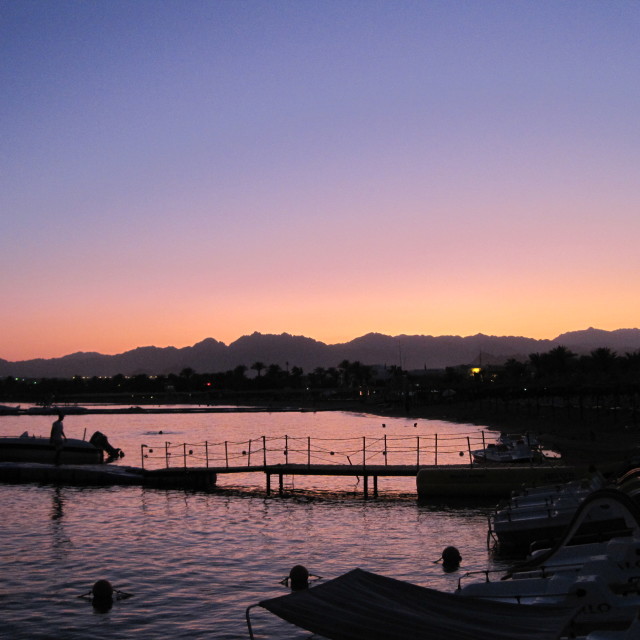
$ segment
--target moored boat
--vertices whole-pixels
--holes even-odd
[[[532,553],[525,561],[514,566],[498,580],[490,580],[488,572],[482,572],[484,580],[463,586],[459,583],[458,594],[470,598],[523,604],[535,607],[540,604],[558,604],[577,607],[577,613],[573,621],[574,632],[588,633],[596,629],[621,630],[633,627],[640,604],[640,568],[637,563],[640,552],[640,510],[634,500],[618,489],[609,488],[596,491],[584,501],[571,524],[553,547]],[[584,542],[583,526],[587,522],[598,525],[594,529],[595,536]],[[616,526],[617,536],[611,537],[610,522],[621,520]],[[606,518],[601,512],[608,512]]]
[[[581,536],[598,535],[602,541],[607,539],[628,527],[627,520],[615,497],[622,496],[629,498],[631,494],[626,490],[633,476],[628,471],[624,484],[613,480],[606,486],[605,479],[596,471],[590,479],[585,479],[581,485],[571,484],[564,489],[560,488],[526,496],[514,496],[506,505],[500,506],[489,518],[489,533],[503,549],[529,549],[533,543],[555,541],[562,537],[569,527],[574,527],[577,521]],[[609,494],[610,500],[598,499]]]
[[[18,437],[0,437],[0,462],[33,462],[51,464],[55,461],[56,448],[50,441],[48,437],[39,437],[26,432]],[[59,464],[99,464],[123,457],[124,453],[119,449],[112,447],[105,436],[100,432],[95,432],[89,441],[73,438],[66,438],[60,452]]]
[[[494,463],[513,464],[533,462],[540,462],[545,458],[540,448],[537,440],[528,434],[525,435],[501,433],[495,443],[490,443],[484,448],[475,450],[471,452],[474,462],[479,463]]]

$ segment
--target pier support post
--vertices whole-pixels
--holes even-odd
[[[279,495],[282,496],[284,491],[283,488],[283,475],[281,472],[279,475]]]
[[[364,475],[363,477],[364,483],[363,485],[364,489],[364,498],[365,500],[368,499],[368,475]]]
[[[373,479],[373,494],[374,498],[378,498],[378,476],[374,474]]]
[[[271,474],[267,472],[266,475],[266,495],[270,497],[271,491]]]

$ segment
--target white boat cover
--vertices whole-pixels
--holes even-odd
[[[259,602],[260,606],[292,624],[332,640],[555,640],[568,625],[576,612],[576,608],[551,605],[537,606],[512,604],[464,597],[435,590],[358,569],[354,569],[346,574],[315,587]]]

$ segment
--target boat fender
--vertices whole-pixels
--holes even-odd
[[[113,600],[113,588],[111,584],[108,580],[104,579],[100,579],[93,584],[92,591],[92,595],[94,600]]]

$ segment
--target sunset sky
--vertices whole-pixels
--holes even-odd
[[[640,326],[640,1],[288,0],[0,0],[0,199],[2,230],[0,237],[0,359],[19,360],[89,351],[113,354],[146,345],[184,347],[209,337],[228,343],[252,332],[302,334],[333,345],[373,331],[387,334],[470,335],[478,333],[546,338],[591,326],[608,330]]]

